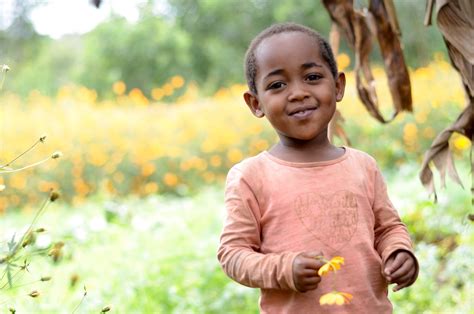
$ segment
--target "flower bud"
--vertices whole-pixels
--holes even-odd
[[[39,296],[41,294],[36,290],[33,291],[28,294],[28,295],[33,298],[35,298]]]
[[[62,155],[62,153],[58,151],[56,152],[54,152],[51,156],[52,159],[56,159],[61,157]]]
[[[53,202],[57,200],[60,196],[60,193],[56,191],[51,191],[50,196],[50,201]]]

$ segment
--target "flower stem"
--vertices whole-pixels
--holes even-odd
[[[0,174],[5,173],[12,173],[17,172],[34,167],[46,162],[47,161],[52,157],[49,157],[42,160],[32,164],[26,166],[21,168],[9,170],[0,170],[0,173]],[[1,169],[6,166],[0,166],[0,168]]]
[[[30,151],[37,145],[40,143],[44,142],[44,137],[42,137],[36,141],[33,145],[19,155],[9,162],[5,164],[0,166],[0,169],[4,168],[11,165],[12,163]]]

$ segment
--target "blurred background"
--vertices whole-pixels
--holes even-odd
[[[38,233],[17,260],[15,271],[2,264],[0,307],[2,313],[14,309],[21,313],[95,313],[108,309],[120,313],[257,313],[258,292],[232,282],[222,273],[215,257],[223,216],[223,184],[228,170],[233,164],[267,149],[276,142],[276,137],[267,123],[252,116],[243,102],[242,94],[246,89],[243,72],[244,53],[250,40],[264,28],[275,22],[292,21],[315,28],[327,38],[331,27],[330,15],[319,1],[237,0],[104,0],[98,8],[87,0],[0,0],[0,63],[9,66],[0,95],[0,165],[13,160],[45,134],[47,139],[15,162],[18,169],[61,151],[63,156],[22,172],[0,173],[0,249],[0,256],[8,253],[10,243],[26,230],[51,189],[60,191],[61,198],[42,212],[35,227],[46,229]],[[474,237],[468,217],[470,206],[469,139],[455,134],[451,139],[455,163],[465,189],[447,179],[447,188],[439,190],[436,204],[419,182],[418,175],[424,154],[437,134],[454,121],[466,104],[460,76],[450,64],[444,42],[436,26],[424,27],[425,1],[395,1],[402,34],[401,39],[412,85],[414,113],[402,113],[391,123],[383,125],[373,119],[358,99],[355,87],[353,52],[342,38],[337,60],[340,70],[345,71],[348,80],[345,98],[339,105],[351,145],[374,155],[384,173],[392,199],[413,236],[421,267],[419,281],[411,288],[391,295],[397,313],[468,313],[474,309],[470,294],[474,277],[472,266]],[[393,110],[380,53],[375,43],[372,58],[382,113],[388,116]],[[356,7],[365,7],[369,1],[354,1]],[[53,278],[45,282],[37,279],[47,275]],[[39,296],[31,297],[31,291],[38,291]]]

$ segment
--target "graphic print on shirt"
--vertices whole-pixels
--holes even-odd
[[[316,192],[306,193],[298,195],[295,200],[295,210],[298,217],[305,228],[318,240],[330,248],[337,251],[349,243],[357,228],[358,220],[358,205],[356,196],[352,191],[342,190],[329,195]]]

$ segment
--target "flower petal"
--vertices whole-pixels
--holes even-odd
[[[336,293],[334,299],[335,297],[335,304],[339,305],[343,305],[345,302],[345,300],[343,296],[338,293]]]
[[[323,276],[328,273],[331,269],[331,267],[330,263],[327,263],[325,264],[319,268],[318,273],[319,276]]]
[[[340,295],[343,296],[346,304],[350,303],[351,299],[352,301],[353,296],[351,294],[342,292],[339,292]]]
[[[340,264],[344,264],[344,258],[340,256],[336,256],[332,258],[331,261],[331,262]]]

